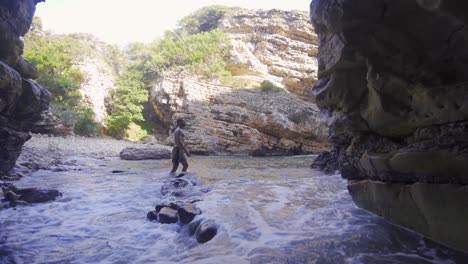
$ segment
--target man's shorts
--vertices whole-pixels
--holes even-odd
[[[174,147],[172,151],[172,163],[177,164],[175,163],[186,162],[187,160],[185,154],[183,150],[177,147]]]

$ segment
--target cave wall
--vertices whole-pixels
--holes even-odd
[[[28,131],[34,122],[40,120],[40,112],[47,109],[50,101],[50,93],[29,79],[37,78],[37,70],[21,56],[23,52],[23,43],[21,39],[29,30],[35,10],[36,4],[42,1],[36,0],[0,0],[0,111],[0,176],[6,173],[14,167],[16,160],[21,152],[22,146],[30,137]]]
[[[468,21],[468,1],[451,0],[313,0],[310,6],[311,19],[319,38],[319,80],[312,88],[317,104],[326,117],[329,127],[329,140],[333,146],[342,176],[349,180],[348,188],[356,204],[360,207],[382,216],[391,222],[410,228],[446,245],[468,252],[468,205],[467,201],[468,193],[468,80],[468,31],[466,26]]]

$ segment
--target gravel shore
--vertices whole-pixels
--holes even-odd
[[[161,147],[170,149],[170,147],[154,143],[146,144],[139,142],[133,142],[125,140],[118,140],[107,138],[91,138],[71,136],[67,137],[57,137],[33,134],[31,139],[23,146],[23,150],[18,160],[12,176],[17,173],[24,174],[40,169],[48,169],[63,164],[66,159],[72,156],[81,156],[94,158],[119,157],[119,153],[125,148],[130,147],[138,148],[157,147]]]

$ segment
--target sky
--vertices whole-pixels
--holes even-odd
[[[307,10],[311,0],[204,0],[47,0],[38,4],[36,14],[42,19],[44,28],[57,33],[71,33],[80,32],[91,33],[107,43],[116,44],[121,46],[135,41],[150,42],[163,35],[166,30],[174,29],[177,21],[202,7],[215,4],[229,6],[236,6],[251,9],[260,9]]]

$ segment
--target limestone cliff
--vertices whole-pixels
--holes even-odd
[[[40,119],[40,112],[48,108],[50,97],[50,93],[28,79],[37,77],[37,72],[35,68],[21,57],[23,50],[23,44],[20,38],[25,35],[29,29],[35,11],[35,7],[39,0],[0,0],[0,47],[0,175],[8,172],[14,165],[21,151],[23,145],[30,137],[27,131],[31,128],[32,124]]]
[[[279,155],[312,153],[325,149],[325,126],[320,120],[320,115],[317,106],[313,103],[299,98],[295,95],[284,91],[264,91],[259,88],[246,88],[238,89],[200,82],[193,78],[187,77],[181,78],[167,77],[157,81],[151,91],[151,100],[157,119],[167,127],[172,126],[176,118],[184,118],[188,124],[187,143],[192,152],[203,154],[240,154],[263,155]]]
[[[383,216],[390,221],[415,230],[449,246],[468,252],[468,205],[466,201],[468,197],[468,102],[467,98],[468,42],[467,18],[468,5],[466,1],[378,0],[314,0],[311,4],[311,18],[319,37],[319,80],[313,88],[318,105],[326,116],[330,127],[329,140],[335,148],[342,177],[349,179],[349,191],[358,206]]]
[[[277,10],[261,11],[239,9],[234,11],[220,12],[210,24],[217,25],[229,37],[232,47],[226,60],[227,65],[226,69],[235,77],[251,81],[241,88],[232,88],[214,84],[192,75],[173,75],[169,74],[156,80],[150,95],[150,102],[154,111],[154,122],[162,124],[159,132],[167,136],[167,132],[177,118],[185,118],[188,122],[188,145],[195,153],[213,154],[285,155],[315,153],[326,148],[325,126],[320,119],[320,114],[310,95],[310,87],[317,79],[317,39],[312,26],[305,14],[298,12],[289,12]],[[269,80],[281,88],[269,92],[256,87],[264,80]]]
[[[116,47],[110,46],[90,35],[84,34],[79,34],[77,37],[81,47],[86,52],[76,60],[75,65],[85,74],[85,79],[80,88],[80,92],[83,98],[82,101],[93,109],[98,123],[103,123],[107,113],[107,101],[110,100],[110,93],[115,87],[115,80],[120,71],[123,66],[123,63],[116,54],[111,53],[115,51]]]
[[[259,83],[265,80],[270,80],[277,85],[301,96],[310,96],[309,88],[317,79],[317,61],[316,57],[318,50],[317,36],[306,14],[298,12],[292,12],[277,10],[240,10],[235,12],[228,12],[219,20],[219,26],[231,39],[232,48],[227,63],[227,69],[234,75]]]

